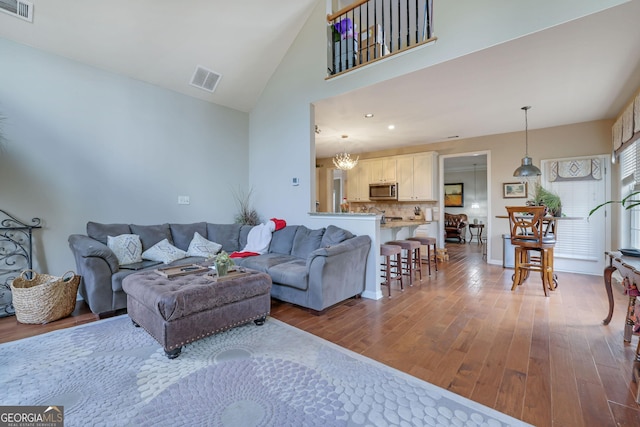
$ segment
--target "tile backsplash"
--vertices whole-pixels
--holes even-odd
[[[400,217],[404,219],[415,218],[415,214],[416,208],[419,208],[419,217],[422,219],[429,218],[429,211],[430,211],[434,220],[437,220],[437,211],[438,207],[436,202],[417,202],[413,203],[405,202],[351,202],[349,206],[350,212],[375,212],[380,213],[377,209],[384,211],[387,217]]]

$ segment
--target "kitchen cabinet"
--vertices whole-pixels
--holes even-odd
[[[348,201],[353,202],[369,202],[370,165],[370,161],[366,160],[362,160],[352,169],[347,172],[347,192],[346,192]]]
[[[398,191],[398,201],[426,201],[435,200],[437,193],[437,153],[433,152],[428,152],[409,155],[396,156]]]
[[[370,175],[371,183],[396,183],[396,157],[389,157],[387,158],[382,158],[370,160]]]

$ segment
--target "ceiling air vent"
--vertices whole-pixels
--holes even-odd
[[[221,78],[221,75],[213,71],[207,69],[201,66],[197,66],[190,83],[191,85],[210,92],[214,92]]]
[[[24,20],[31,22],[33,21],[33,3],[27,1],[19,0],[0,0],[0,11],[11,15]]]

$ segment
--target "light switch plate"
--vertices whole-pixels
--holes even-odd
[[[190,203],[190,197],[188,196],[178,196],[178,204],[185,205],[189,205]]]

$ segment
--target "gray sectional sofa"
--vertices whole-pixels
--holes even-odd
[[[317,311],[321,311],[341,301],[364,292],[366,263],[371,244],[369,236],[355,236],[347,230],[333,226],[312,230],[302,225],[291,225],[274,232],[267,253],[256,256],[235,259],[236,264],[270,274],[273,282],[271,293],[272,297]],[[88,222],[86,235],[76,234],[70,236],[68,242],[75,259],[77,272],[82,278],[79,291],[93,312],[104,315],[127,307],[127,299],[122,287],[122,279],[131,274],[164,266],[152,266],[137,270],[120,268],[117,257],[107,246],[107,236],[117,236],[123,234],[138,234],[144,251],[165,238],[178,248],[186,251],[196,231],[210,241],[219,243],[226,252],[240,251],[245,247],[251,226],[235,224],[215,224],[203,222],[188,224],[135,225],[131,224],[104,224]],[[205,258],[186,257],[168,265],[179,265],[200,262]]]

